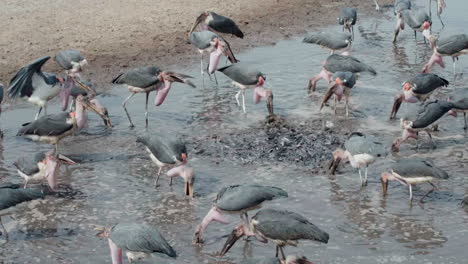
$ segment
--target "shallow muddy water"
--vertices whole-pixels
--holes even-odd
[[[134,96],[128,108],[136,125],[136,129],[130,129],[121,104],[128,94],[124,87],[116,87],[98,97],[109,110],[114,126],[113,130],[106,130],[96,115],[90,115],[89,128],[77,136],[63,140],[60,151],[78,161],[79,165],[61,169],[60,182],[70,194],[53,196],[30,204],[10,217],[2,218],[12,240],[0,249],[0,259],[5,263],[111,263],[107,241],[94,237],[94,225],[109,225],[125,221],[145,222],[157,226],[180,256],[175,260],[156,257],[142,263],[234,263],[253,256],[269,256],[274,254],[274,244],[239,241],[224,258],[216,258],[212,254],[220,250],[225,237],[240,219],[237,215],[229,216],[230,225],[211,224],[206,233],[206,242],[203,247],[191,245],[194,229],[209,209],[213,198],[222,186],[241,183],[254,183],[279,186],[289,192],[289,198],[270,202],[264,206],[289,209],[300,213],[331,235],[327,245],[302,241],[297,248],[287,247],[286,254],[305,254],[311,261],[324,263],[465,263],[468,214],[460,205],[468,185],[466,174],[468,163],[467,141],[462,119],[447,118],[441,123],[440,132],[434,134],[437,148],[434,152],[424,147],[416,152],[413,144],[403,144],[400,152],[379,160],[369,169],[369,185],[361,190],[357,171],[343,165],[335,178],[322,172],[330,153],[322,153],[316,163],[294,162],[277,155],[248,162],[242,159],[246,148],[261,148],[261,143],[249,144],[252,140],[265,139],[265,117],[267,112],[264,103],[253,105],[250,91],[246,92],[247,115],[237,107],[234,97],[237,90],[231,88],[228,79],[218,73],[218,88],[206,78],[203,89],[198,63],[171,69],[193,75],[199,88],[193,89],[176,83],[162,107],[150,106],[150,127],[144,130],[144,95]],[[416,44],[412,30],[405,29],[395,47],[391,41],[395,22],[391,10],[387,9],[379,19],[360,17],[355,30],[354,56],[374,67],[379,74],[375,77],[363,74],[352,92],[350,118],[343,118],[344,110],[339,107],[339,117],[335,119],[329,107],[319,113],[318,106],[326,87],[325,81],[320,81],[311,101],[306,95],[307,80],[318,72],[328,53],[318,47],[301,43],[302,38],[278,42],[273,46],[252,49],[238,55],[241,61],[256,64],[267,76],[267,86],[273,89],[275,112],[294,127],[296,135],[303,129],[330,136],[329,142],[319,142],[322,151],[335,148],[346,132],[359,131],[376,135],[387,145],[400,134],[399,121],[388,121],[394,95],[401,87],[401,83],[419,72],[432,53],[430,48],[424,44],[420,33]],[[152,177],[156,170],[141,146],[135,143],[136,135],[147,133],[176,134],[185,138],[189,145],[189,163],[196,169],[195,200],[183,197],[183,183],[178,179],[172,188],[164,177],[158,189],[152,188]],[[436,164],[449,172],[451,178],[439,184],[439,189],[427,197],[422,205],[416,202],[431,186],[415,187],[415,201],[411,207],[408,203],[408,189],[395,183],[390,184],[388,197],[382,197],[379,175],[394,158],[413,156],[433,158]],[[5,135],[0,147],[1,181],[21,181],[12,164],[17,158],[30,155],[50,147],[14,137],[21,123],[29,122],[38,109],[22,104],[2,114],[1,126]],[[434,14],[433,31],[442,35],[466,32],[468,7],[463,0],[451,0],[443,15],[446,26],[442,31],[440,22]],[[436,66],[433,72],[446,78],[452,83],[439,96],[465,87],[466,76],[460,75],[455,79],[451,71],[451,58],[445,58],[446,70]],[[458,71],[466,72],[468,64],[466,57],[460,57]],[[335,126],[329,131],[321,131],[326,121]],[[49,108],[49,112],[59,111],[55,101]],[[402,106],[399,116],[414,106]],[[222,152],[223,148],[234,143],[233,150]],[[342,30],[337,25],[323,30]],[[427,5],[425,0],[416,4]]]

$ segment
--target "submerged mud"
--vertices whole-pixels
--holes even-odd
[[[266,121],[260,124],[243,129],[239,129],[232,131],[215,133],[208,136],[203,136],[192,138],[189,144],[196,154],[208,157],[213,158],[218,162],[230,161],[244,165],[260,163],[264,164],[267,163],[277,165],[282,163],[299,165],[314,169],[321,168],[324,161],[330,159],[332,151],[342,143],[342,137],[337,133],[324,127],[321,120],[310,120],[306,121],[294,119],[287,120],[280,117],[268,117]]]

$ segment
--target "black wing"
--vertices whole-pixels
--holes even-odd
[[[158,81],[157,75],[162,71],[157,67],[149,66],[151,67],[142,67],[131,69],[128,71],[119,75],[111,81],[114,84],[125,84],[136,87],[142,88],[146,88],[156,84],[159,80]]]
[[[209,12],[213,18],[214,19],[209,22],[208,26],[217,31],[223,33],[232,34],[240,38],[244,38],[244,35],[235,22],[231,19],[227,17],[219,15],[213,12]]]
[[[31,96],[35,89],[32,83],[32,78],[34,74],[38,74],[45,78],[44,74],[41,72],[41,68],[46,62],[46,61],[50,59],[50,56],[47,56],[39,58],[30,64],[20,69],[16,74],[10,81],[8,90],[8,94],[10,98],[22,97],[27,96],[27,97]]]
[[[17,134],[17,136],[31,135],[46,136],[56,136],[61,135],[67,131],[71,130],[73,128],[73,124],[68,124],[67,120],[70,114],[66,112],[65,113],[53,114],[44,116],[30,123],[24,124]]]

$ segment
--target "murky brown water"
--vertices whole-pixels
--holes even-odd
[[[184,197],[180,180],[171,189],[164,178],[161,188],[153,189],[151,183],[156,169],[147,158],[142,148],[135,143],[136,136],[144,132],[144,96],[137,96],[128,106],[138,128],[131,130],[120,104],[128,94],[125,88],[118,87],[99,97],[108,108],[115,127],[107,132],[97,117],[91,116],[89,129],[77,136],[63,141],[62,151],[80,161],[81,165],[62,169],[60,182],[77,192],[73,197],[51,197],[31,204],[14,215],[3,219],[12,241],[0,249],[0,259],[5,263],[110,263],[107,241],[94,237],[93,225],[104,225],[124,221],[145,222],[156,225],[179,253],[178,260],[152,259],[144,263],[235,263],[246,257],[274,255],[274,245],[240,241],[224,259],[212,258],[211,253],[219,250],[224,237],[239,220],[238,216],[230,216],[232,225],[212,224],[206,232],[206,243],[202,248],[191,244],[194,229],[207,211],[217,191],[224,185],[251,182],[278,186],[289,192],[290,198],[272,202],[267,205],[300,212],[330,234],[330,244],[322,245],[304,241],[296,248],[286,248],[288,254],[306,254],[309,259],[323,263],[465,263],[468,214],[459,205],[466,191],[467,142],[461,118],[445,120],[435,138],[438,147],[436,151],[422,150],[415,152],[413,145],[404,145],[399,153],[379,161],[369,169],[369,186],[361,191],[356,171],[347,166],[334,178],[319,174],[311,174],[310,168],[276,160],[251,165],[227,158],[217,159],[202,153],[190,155],[190,163],[197,171],[196,198],[192,201]],[[334,120],[335,127],[350,127],[380,136],[383,142],[389,143],[399,134],[398,121],[388,121],[393,96],[402,83],[420,70],[431,54],[429,47],[423,44],[421,34],[416,45],[411,30],[405,30],[396,46],[392,46],[393,18],[384,17],[370,21],[360,18],[353,55],[378,69],[378,77],[363,76],[353,90],[352,99],[353,117]],[[264,104],[253,105],[249,93],[246,99],[248,114],[244,115],[234,102],[235,89],[229,87],[229,81],[219,74],[220,86],[201,88],[198,63],[178,70],[196,76],[200,88],[192,89],[177,85],[173,88],[164,105],[158,108],[151,107],[149,132],[186,135],[191,139],[205,135],[223,136],[233,131],[252,131],[252,127],[261,127],[266,111]],[[327,52],[317,47],[304,44],[299,39],[279,42],[274,46],[253,49],[238,55],[240,60],[257,64],[268,76],[267,84],[274,90],[276,112],[287,119],[332,119],[331,110],[318,113],[318,101],[325,89],[323,80],[312,103],[305,95],[307,79],[319,71]],[[388,197],[383,200],[378,176],[390,160],[405,155],[435,158],[436,164],[449,171],[451,178],[440,184],[440,189],[429,196],[424,204],[409,206],[407,188],[391,183]],[[20,181],[12,164],[19,157],[50,148],[15,137],[19,125],[30,120],[37,108],[19,107],[2,114],[1,126],[5,134],[0,150],[2,181]],[[434,33],[451,34],[464,30],[468,8],[463,0],[450,0],[443,16],[447,27],[441,31],[440,22],[434,17]],[[446,59],[447,70],[436,68],[434,72],[452,81],[447,91],[465,87],[466,76],[459,76],[455,81],[451,71],[450,59]],[[463,56],[458,64],[459,70],[467,71],[467,59]],[[421,186],[415,190],[416,199],[424,194],[428,186]],[[59,111],[55,104],[48,112]],[[332,30],[340,30],[338,26],[332,26]],[[425,0],[416,3],[427,4]]]

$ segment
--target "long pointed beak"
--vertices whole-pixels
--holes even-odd
[[[394,102],[390,116],[390,119],[394,119],[403,101],[403,97],[399,97],[395,98]]]
[[[273,93],[271,93],[270,96],[267,97],[266,101],[268,112],[270,116],[273,115],[274,115],[273,97]]]
[[[191,183],[187,181],[186,183],[185,181],[185,193],[186,195],[192,197],[192,199],[194,194],[193,187],[193,183]]]
[[[388,180],[381,179],[382,188],[383,194],[383,196],[386,196],[387,194],[388,184]]]
[[[234,229],[231,234],[228,238],[219,254],[219,256],[224,256],[236,242],[241,236],[238,236],[236,230]]]
[[[341,161],[341,158],[339,157],[335,159],[334,158],[329,167],[329,171],[330,175],[335,175],[336,170]]]
[[[331,82],[323,99],[321,103],[320,110],[321,110],[331,97],[334,94],[335,88],[338,84],[336,81],[332,81],[334,82]]]
[[[100,106],[97,106],[87,100],[84,100],[84,102],[85,106],[100,116],[104,122],[105,126],[110,128],[112,127],[112,123],[108,113],[107,109],[99,105]],[[94,99],[91,101],[95,100],[97,99]]]
[[[203,13],[199,15],[193,25],[189,33],[190,34],[194,31],[197,26],[201,23],[204,17],[204,13]]]
[[[72,165],[78,164],[69,158],[63,155],[59,154],[58,157],[58,159],[62,162],[60,163]]]
[[[90,97],[94,97],[96,96],[96,92],[90,87],[82,82],[76,78],[73,78],[76,84],[82,89],[86,91],[90,94]]]

